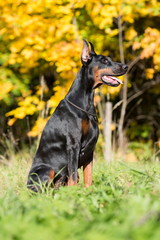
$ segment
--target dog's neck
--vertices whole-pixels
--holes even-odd
[[[88,67],[82,66],[82,67],[77,75],[77,76],[72,85],[66,97],[69,100],[78,106],[82,108],[87,111],[90,110],[94,109],[94,103],[93,105],[94,96],[93,83],[93,79],[88,79],[89,71]]]

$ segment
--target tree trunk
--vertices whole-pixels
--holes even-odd
[[[125,75],[124,79],[124,83],[122,91],[122,106],[121,110],[119,123],[118,127],[119,143],[119,149],[123,156],[124,154],[124,131],[123,133],[124,121],[126,112],[127,100],[127,78]],[[119,43],[120,55],[121,61],[123,64],[125,63],[124,56],[123,42],[122,27],[122,20],[120,16],[118,19],[119,38]]]
[[[112,133],[111,129],[112,117],[112,103],[108,101],[106,104],[105,119],[105,132],[104,130],[105,144],[104,154],[105,160],[108,164],[109,163],[112,161]]]

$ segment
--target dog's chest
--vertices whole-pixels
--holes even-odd
[[[82,137],[80,153],[80,165],[83,165],[83,162],[87,160],[91,155],[92,157],[93,150],[94,152],[95,145],[97,141],[98,137],[98,133],[99,133],[97,120],[93,117],[91,119],[87,120],[82,120]]]

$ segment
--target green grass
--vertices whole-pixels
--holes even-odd
[[[5,240],[61,240],[65,239],[74,240],[130,240],[160,240],[160,164],[155,164],[137,163],[131,164],[120,162],[116,162],[108,166],[104,163],[94,163],[94,183],[92,187],[88,188],[84,188],[81,181],[77,187],[63,187],[56,191],[53,189],[41,194],[30,194],[25,185],[30,164],[23,160],[25,158],[24,153],[22,158],[14,162],[9,166],[5,165],[0,166],[1,175],[0,184],[0,239]]]

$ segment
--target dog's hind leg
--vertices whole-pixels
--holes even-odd
[[[55,174],[54,170],[49,166],[44,164],[40,164],[31,168],[31,170],[29,174],[27,185],[28,188],[35,192],[37,192],[41,191],[43,187],[45,188],[46,186],[51,185],[54,180]]]

